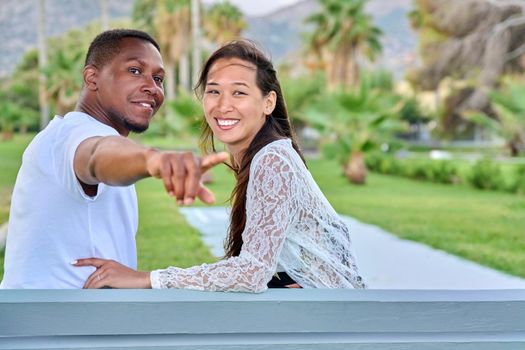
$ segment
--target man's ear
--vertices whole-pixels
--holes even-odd
[[[89,90],[93,91],[97,91],[98,89],[98,84],[97,86],[98,78],[98,70],[95,66],[91,65],[87,65],[84,69],[83,74],[84,86]]]
[[[277,97],[276,92],[272,90],[272,91],[269,92],[265,99],[266,99],[265,104],[265,112],[264,110],[265,115],[270,115],[273,111],[275,109],[276,103],[276,99]]]

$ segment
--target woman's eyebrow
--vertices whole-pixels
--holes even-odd
[[[248,87],[250,86],[247,83],[240,81],[236,82],[233,82],[229,84],[232,85],[238,85]],[[212,82],[207,82],[206,85],[215,85],[213,86],[221,85],[218,82],[210,81]]]

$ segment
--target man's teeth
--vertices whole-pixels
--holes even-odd
[[[220,127],[221,126],[231,126],[236,124],[240,120],[224,120],[218,119],[217,121]]]
[[[141,105],[145,107],[150,108],[152,107],[151,104],[145,103],[140,103]]]

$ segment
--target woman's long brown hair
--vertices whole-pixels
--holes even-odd
[[[256,66],[256,83],[264,97],[272,91],[277,95],[275,108],[271,115],[267,116],[266,121],[243,154],[241,164],[235,164],[232,159],[232,165],[228,165],[234,170],[236,178],[236,184],[230,199],[232,206],[228,236],[225,246],[225,257],[239,256],[243,244],[242,235],[245,228],[246,220],[246,197],[249,178],[250,165],[255,154],[262,148],[273,141],[285,138],[291,139],[292,146],[304,161],[291,126],[280,84],[275,70],[272,63],[257,47],[253,42],[246,40],[237,40],[228,43],[216,50],[205,63],[195,89],[197,95],[202,99],[210,69],[216,61],[220,59],[237,58],[250,63]],[[200,143],[203,153],[216,152],[212,130],[204,119]]]

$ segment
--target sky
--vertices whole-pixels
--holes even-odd
[[[233,4],[240,8],[242,12],[246,15],[251,16],[258,16],[267,14],[279,8],[298,2],[300,0],[228,0]],[[206,4],[212,4],[224,0],[202,0]]]

